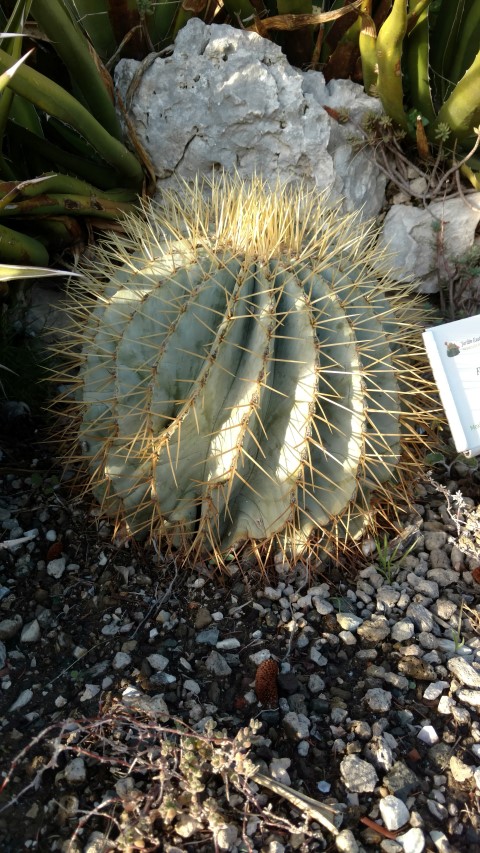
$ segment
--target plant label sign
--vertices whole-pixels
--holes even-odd
[[[429,328],[423,334],[424,343],[445,412],[447,416],[457,451],[472,456],[480,455],[480,314],[475,316]]]

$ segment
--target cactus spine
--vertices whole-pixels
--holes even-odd
[[[409,284],[398,284],[371,269],[380,262],[373,235],[355,216],[340,217],[323,199],[301,188],[269,191],[258,178],[248,184],[225,178],[219,181],[166,194],[160,208],[148,203],[141,217],[127,219],[127,236],[113,235],[109,244],[99,248],[80,290],[76,283],[71,366],[76,367],[75,436],[70,429],[70,460],[82,456],[88,467],[91,487],[106,514],[125,523],[133,536],[155,536],[171,547],[218,556],[249,543],[257,554],[274,544],[296,553],[358,536],[380,507],[383,513],[408,496],[409,484],[419,469],[422,442],[434,410],[419,333],[428,317],[422,301]]]

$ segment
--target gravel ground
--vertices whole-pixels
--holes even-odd
[[[324,566],[314,577],[278,562],[266,578],[257,569],[232,562],[222,578],[206,563],[184,567],[149,550],[112,544],[110,528],[62,483],[60,471],[46,446],[32,439],[2,442],[0,508],[0,763],[5,779],[0,826],[0,849],[5,853],[23,850],[100,852],[114,850],[314,852],[318,850],[363,851],[478,851],[480,847],[480,582],[477,560],[458,549],[458,529],[444,495],[430,482],[420,483],[414,512],[405,519],[405,536],[378,555],[374,542],[364,542],[365,557]],[[460,487],[470,507],[480,501],[479,475],[459,465],[436,468],[434,477],[454,492]],[[287,798],[292,789],[321,803],[337,828],[329,832],[309,805]],[[282,797],[258,783],[244,761],[246,741],[257,772],[285,786]],[[244,732],[252,718],[259,722],[257,731]]]

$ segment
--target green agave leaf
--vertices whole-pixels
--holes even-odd
[[[480,4],[479,0],[473,0],[468,10],[468,3],[461,24],[461,30],[459,34],[459,39],[449,73],[449,79],[454,86],[461,78],[474,61],[479,49],[480,41]]]
[[[41,242],[5,226],[0,224],[0,256],[2,262],[33,266],[40,266],[47,267],[49,259],[48,252]]]
[[[448,124],[454,139],[463,140],[474,136],[474,128],[480,125],[480,49],[472,64],[457,84],[451,94],[439,110],[437,118],[432,128],[433,133],[440,123]]]
[[[116,114],[111,92],[107,87],[89,46],[81,30],[73,21],[60,0],[32,0],[32,14],[62,59],[91,113],[103,127],[117,140],[122,140],[121,129]]]
[[[386,113],[402,127],[407,129],[407,121],[403,105],[403,88],[401,67],[402,63],[403,43],[407,30],[407,7],[406,0],[393,0],[392,10],[380,29],[376,40],[376,52],[378,69],[377,84],[377,91]]]
[[[437,10],[433,31],[430,58],[436,98],[441,105],[451,90],[450,71],[458,48],[459,34],[466,0],[456,0],[452,2],[448,0],[442,0]]]
[[[424,0],[414,0],[410,3],[411,15],[416,15],[416,24],[409,34],[405,44],[406,62],[410,88],[410,99],[416,111],[424,117],[432,124],[435,119],[436,115],[433,103],[430,83],[429,54],[430,47],[429,40],[429,23],[428,8],[420,8],[425,6]]]
[[[17,93],[40,109],[73,127],[88,140],[106,162],[116,169],[126,184],[140,189],[143,183],[143,170],[135,156],[116,138],[111,135],[91,114],[86,108],[60,86],[43,75],[28,67],[24,66],[18,68],[14,76],[9,82],[9,86]],[[0,70],[8,70],[14,64],[8,54],[0,49]]]
[[[110,20],[107,0],[64,0],[64,5],[69,11],[71,17],[86,35],[104,63],[115,53],[117,46]]]
[[[25,159],[35,156],[43,158],[44,164],[43,172],[50,171],[54,168],[87,180],[102,190],[115,189],[121,181],[119,175],[105,164],[103,166],[100,160],[94,162],[87,157],[71,151],[44,138],[29,130],[24,126],[11,122],[8,126],[8,136],[14,147],[20,148]],[[93,149],[86,147],[87,154]],[[25,106],[32,106],[25,102]]]

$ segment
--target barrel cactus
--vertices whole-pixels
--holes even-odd
[[[83,286],[73,288],[75,327],[67,376],[75,369],[74,431],[70,427],[70,460],[81,455],[88,469],[89,485],[105,513],[136,537],[148,536],[183,552],[222,557],[247,545],[259,555],[274,548],[299,555],[357,538],[379,511],[385,515],[408,497],[411,480],[418,475],[422,450],[434,409],[420,335],[428,312],[411,285],[396,283],[380,272],[374,234],[354,216],[344,216],[306,188],[269,190],[260,180],[223,179],[165,194],[161,205],[147,204],[141,216],[128,218],[125,234],[113,235],[89,264]]]

